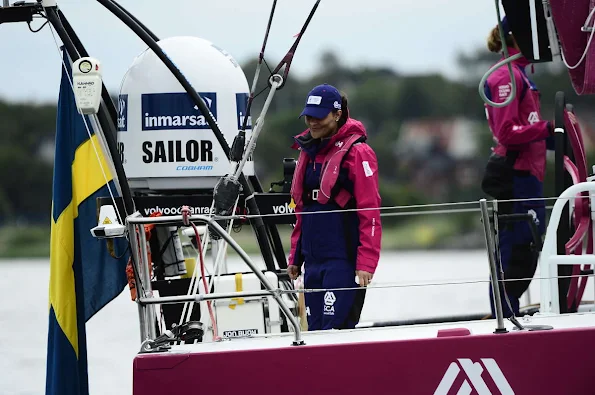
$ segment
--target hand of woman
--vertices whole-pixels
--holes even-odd
[[[299,267],[295,265],[288,265],[287,269],[287,273],[292,280],[296,280],[299,275]]]
[[[373,274],[366,271],[360,270],[356,270],[356,275],[358,278],[360,287],[364,287],[370,284],[373,277]]]

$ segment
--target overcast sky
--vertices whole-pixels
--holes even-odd
[[[489,0],[322,0],[320,5],[295,55],[290,76],[306,76],[317,70],[319,55],[326,50],[334,50],[346,65],[383,65],[403,73],[441,72],[453,78],[457,77],[456,56],[462,51],[470,51],[484,44],[489,30],[497,23],[494,2]],[[161,38],[182,35],[200,36],[225,49],[240,63],[259,54],[272,0],[121,0],[120,4],[129,10]],[[0,98],[12,101],[56,101],[60,76],[60,58],[51,30],[46,26],[40,33],[32,34],[25,24],[1,24],[0,29]],[[145,44],[121,22],[94,0],[58,0],[58,4],[91,54],[102,62],[105,82],[111,93],[115,94],[126,71],[136,55],[146,48]],[[265,57],[270,64],[277,64],[293,42],[315,0],[279,0],[277,6]],[[42,21],[36,20],[33,24],[37,28]]]

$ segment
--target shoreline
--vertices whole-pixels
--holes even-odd
[[[447,221],[435,221],[431,222],[419,221],[384,227],[382,238],[382,251],[403,251],[470,250],[485,249],[485,242],[483,232],[473,229],[462,229],[454,223]],[[30,225],[28,226],[6,226],[0,227],[0,259],[37,258],[49,258],[50,250],[50,228],[45,225]],[[258,255],[260,251],[257,244],[255,235],[250,227],[246,227],[237,232],[232,232],[231,235],[246,252],[251,255]],[[289,252],[289,243],[291,232],[291,226],[278,226],[279,234],[287,256]],[[228,255],[238,255],[230,247]],[[182,237],[182,242],[189,240]]]

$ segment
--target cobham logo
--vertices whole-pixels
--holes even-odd
[[[514,395],[514,392],[495,360],[490,358],[482,358],[480,362],[473,363],[471,359],[460,359],[450,364],[433,395],[447,395],[453,388],[455,381],[461,372],[465,377],[459,389],[454,388],[458,394],[471,394],[474,390],[479,395],[491,395],[492,393],[488,387],[482,376],[485,367],[488,375],[492,380],[502,395]]]

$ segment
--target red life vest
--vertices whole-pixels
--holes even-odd
[[[353,134],[336,141],[331,149],[326,154],[322,167],[319,193],[316,200],[322,204],[326,204],[333,199],[341,208],[345,208],[352,198],[352,194],[344,188],[340,188],[333,195],[333,191],[337,182],[342,162],[345,156],[353,145],[364,140],[364,136],[357,134]],[[291,190],[292,197],[296,205],[304,204],[302,195],[305,172],[305,167],[308,162],[308,154],[301,149],[293,180]]]

